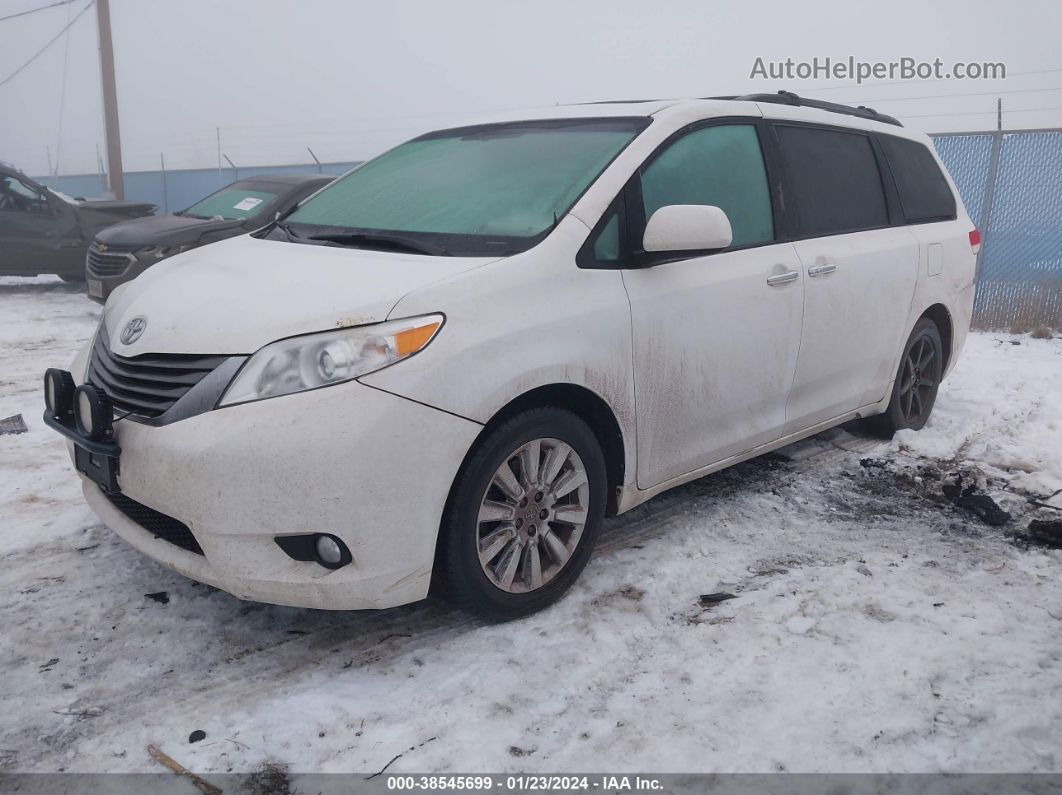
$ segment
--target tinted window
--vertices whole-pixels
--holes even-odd
[[[911,222],[956,218],[956,203],[950,188],[935,159],[926,146],[917,142],[891,136],[880,136],[880,141],[896,185],[905,219]]]
[[[733,246],[740,246],[773,240],[773,221],[768,182],[755,126],[749,125],[718,125],[704,128],[683,136],[652,160],[642,172],[641,185],[646,221],[659,207],[675,204],[717,205],[726,212],[733,230]]]
[[[886,204],[879,170],[869,137],[863,134],[806,127],[777,126],[781,152],[791,183],[792,201],[799,216],[803,236],[819,236],[884,226],[888,223]]]

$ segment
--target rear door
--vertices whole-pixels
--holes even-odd
[[[763,162],[764,126],[744,120],[714,122],[680,133],[650,157],[633,179],[626,194],[625,210],[634,266],[623,271],[632,317],[636,400],[639,488],[649,488],[778,438],[785,420],[785,404],[795,365],[799,342],[804,288],[794,245],[779,241],[772,199],[774,179]],[[645,220],[663,205],[698,204],[719,206],[728,214],[734,234],[730,249],[660,259],[640,249]],[[617,214],[605,214],[595,246],[600,256],[609,257],[617,248],[609,241],[623,225]]]
[[[795,244],[805,282],[804,311],[800,351],[786,411],[786,434],[803,430],[883,398],[890,384],[918,279],[919,248],[915,237],[902,225],[894,226],[896,209],[887,198],[877,144],[869,133],[860,130],[778,121],[773,126],[787,181],[787,194],[796,223]]]

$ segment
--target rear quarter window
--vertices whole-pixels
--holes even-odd
[[[956,219],[956,204],[954,196],[936,160],[926,145],[906,139],[881,134],[879,139],[898,191],[901,206],[906,222],[913,223]]]

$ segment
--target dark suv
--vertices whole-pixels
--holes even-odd
[[[103,302],[115,287],[134,278],[155,263],[184,251],[253,231],[291,210],[297,203],[334,179],[326,175],[273,175],[247,178],[228,185],[183,211],[120,223],[103,230],[89,248],[86,264],[88,297]]]
[[[33,276],[44,274],[56,274],[67,281],[81,281],[84,277],[84,260],[89,243],[100,230],[117,222],[152,214],[156,208],[154,204],[139,202],[71,199],[50,190],[11,166],[0,163],[0,275]]]

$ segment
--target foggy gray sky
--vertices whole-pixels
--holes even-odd
[[[222,150],[239,166],[308,162],[307,145],[325,162],[363,159],[424,130],[458,124],[486,112],[612,98],[682,97],[789,89],[818,98],[865,103],[927,131],[994,128],[995,95],[912,99],[929,95],[1003,91],[1006,128],[1062,126],[1062,53],[1058,49],[1062,4],[1055,0],[1004,4],[1003,0],[954,2],[895,0],[863,4],[853,0],[770,3],[661,0],[380,2],[332,0],[213,2],[206,0],[111,0],[125,170],[157,169],[162,151],[168,168],[215,166],[217,154],[215,128],[221,127]],[[97,172],[97,145],[104,150],[95,7],[38,59],[0,89],[0,158],[38,176],[48,171],[48,149],[61,174]],[[772,60],[850,56],[870,61],[902,58],[1005,62],[1010,76],[1006,81],[960,80],[815,90],[832,82],[748,80],[756,56]],[[0,23],[0,81],[14,71],[90,1],[78,2]],[[0,17],[46,4],[55,0],[0,0]]]

